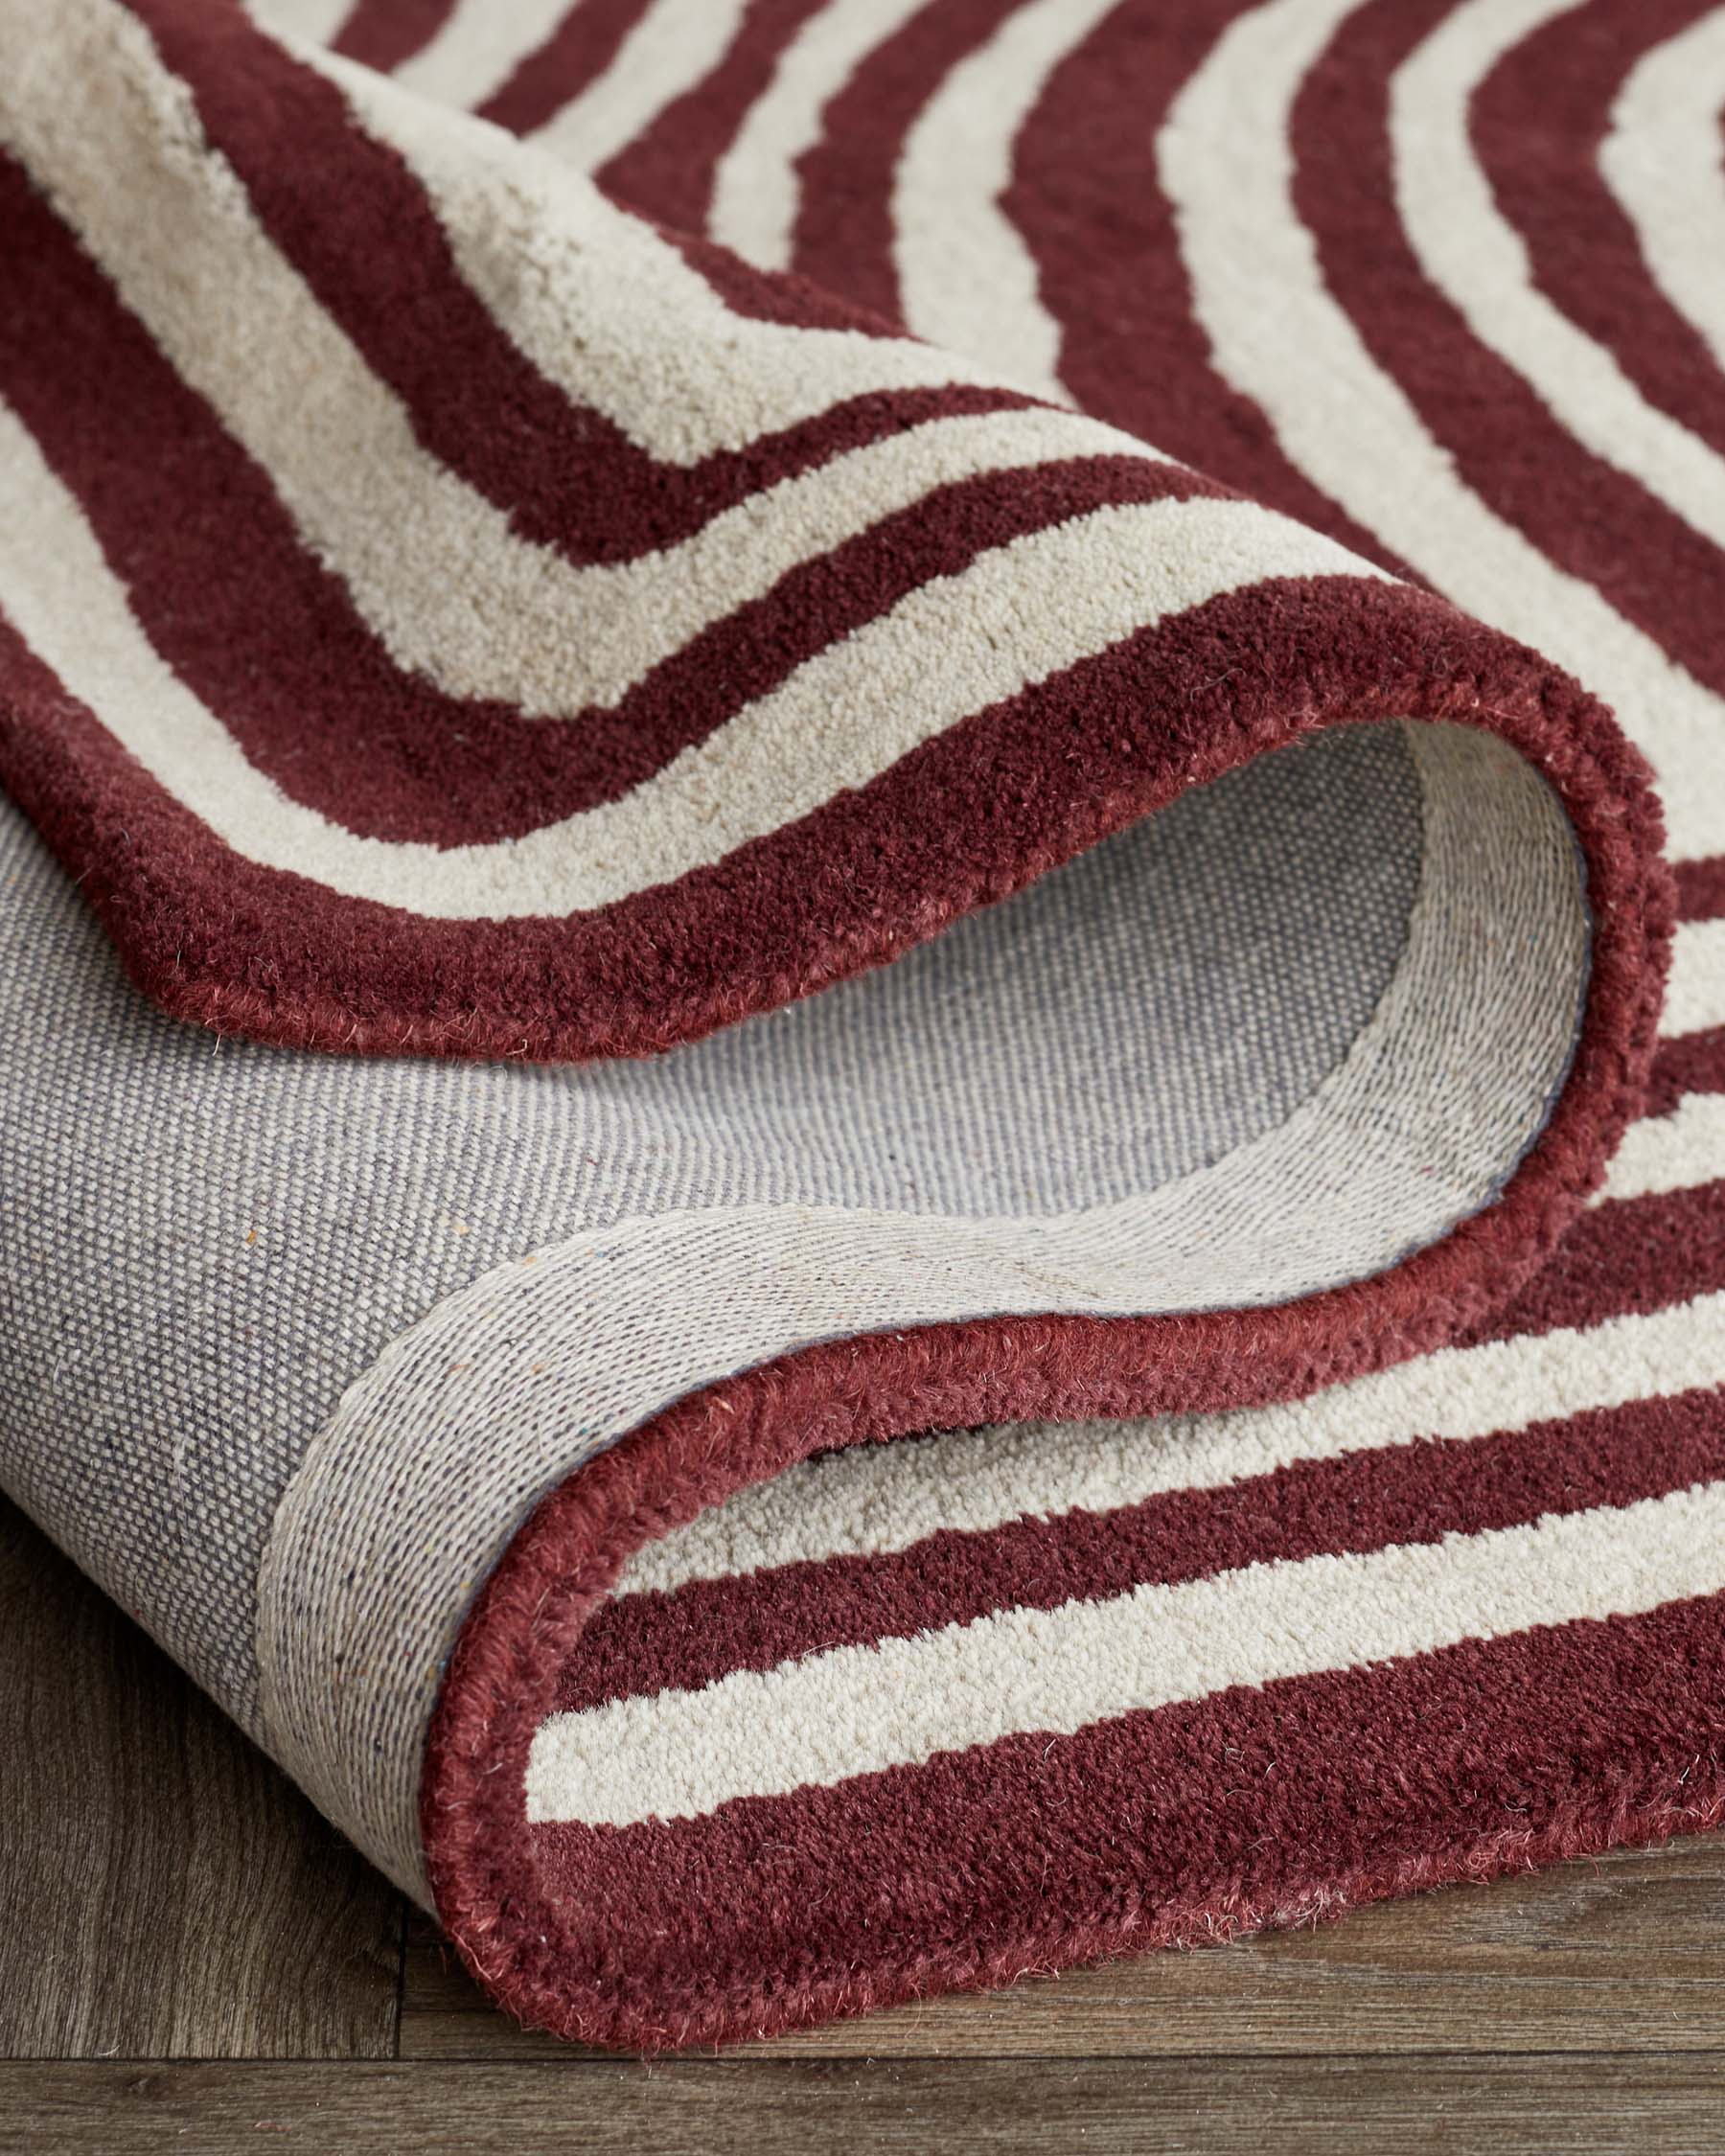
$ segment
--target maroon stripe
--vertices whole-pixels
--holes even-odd
[[[1012,12],[1018,0],[933,0],[866,57],[824,109],[821,138],[796,162],[801,190],[793,241],[793,266],[797,272],[839,291],[882,317],[897,321],[901,312],[894,249],[892,193],[894,172],[905,134],[946,75],[987,38]]]
[[[661,223],[696,235],[707,224],[715,170],[753,103],[767,90],[783,49],[825,0],[753,0],[731,45],[712,71],[685,94],[669,103],[646,128],[594,174],[599,183],[622,203],[646,213]]]
[[[239,9],[209,10],[183,0],[129,0],[150,29],[167,63],[189,83],[209,137],[238,170],[263,226],[376,372],[406,403],[421,444],[510,515],[517,531],[581,562],[627,561],[687,537],[720,512],[790,475],[939,413],[1014,407],[1032,401],[1017,393],[970,389],[893,392],[853,398],[806,422],[686,468],[657,463],[599,412],[576,403],[536,370],[460,277],[431,205],[400,155],[354,126],[338,89],[257,30]],[[786,308],[810,326],[857,328],[856,312],[804,290],[786,293]]]
[[[565,1823],[522,1828],[519,1778],[494,1771],[485,1795],[492,1838],[483,1869],[455,1838],[456,1798],[479,1797],[439,1755],[426,1811],[441,1912],[472,1967],[511,2010],[574,2037],[649,2047],[763,2033],[940,1989],[982,1985],[1115,1952],[1216,1939],[1336,1914],[1346,1905],[1715,1823],[1725,1811],[1725,1596],[1676,1602],[1645,1615],[1544,1627],[1392,1663],[1245,1687],[1091,1726],[1071,1736],[1026,1735],[782,1798],[737,1800],[702,1820],[598,1830]]]
[[[1725,1183],[1715,1181],[1688,1189],[1605,1204],[1582,1214],[1564,1238],[1549,1264],[1487,1322],[1461,1336],[1464,1342],[1596,1324],[1612,1316],[1648,1313],[1725,1287]]]
[[[650,4],[650,0],[572,0],[557,27],[540,46],[524,57],[507,80],[475,109],[480,116],[519,134],[532,133],[550,121],[607,69]]]
[[[1447,14],[1451,0],[1406,0],[1394,9],[1364,9],[1345,22],[1329,51],[1305,79],[1291,120],[1297,210],[1316,240],[1324,279],[1378,362],[1401,385],[1475,495],[1528,536],[1555,565],[1587,582],[1701,680],[1725,691],[1725,612],[1716,605],[1722,564],[1718,551],[1639,483],[1589,453],[1552,419],[1531,387],[1474,336],[1460,316],[1428,283],[1406,240],[1396,213],[1387,113],[1388,80],[1407,55]]]
[[[1247,0],[1196,0],[1183,9],[1118,9],[1055,71],[1017,141],[1014,179],[1002,205],[1035,254],[1041,298],[1062,327],[1061,375],[1080,407],[1139,435],[1407,575],[1378,539],[1354,522],[1284,456],[1264,414],[1215,373],[1208,337],[1195,316],[1172,210],[1161,188],[1155,145],[1176,94]]]
[[[1683,919],[1714,919],[1725,917],[1725,853],[1706,860],[1678,863],[1675,868],[1678,918]]]
[[[984,550],[1114,502],[1186,497],[1215,491],[1179,470],[1131,458],[1094,458],[971,479],[940,490],[799,569],[685,645],[612,708],[535,724],[502,702],[452,698],[397,668],[339,582],[303,543],[265,476],[172,370],[17,168],[0,154],[0,216],[16,244],[12,307],[0,313],[0,389],[34,433],[49,462],[81,504],[148,635],[188,686],[289,796],[367,836],[453,845],[518,835],[626,792],[817,653],[932,578],[957,572]],[[34,333],[42,319],[57,323],[53,341]]]
[[[696,235],[667,229],[661,236],[670,241],[733,313],[800,328],[815,320],[822,326],[878,337],[903,335],[902,329],[799,275],[759,271],[718,244]],[[995,404],[1035,402],[1028,395],[1009,397],[1003,393],[989,393]]]
[[[936,1531],[908,1548],[871,1555],[843,1555],[612,1600],[597,1612],[557,1682],[555,1710],[575,1711],[624,1697],[700,1688],[738,1669],[762,1670],[842,1645],[910,1637],[1016,1608],[1052,1610],[1070,1601],[1119,1598],[1144,1582],[1180,1582],[1257,1564],[1437,1541],[1649,1497],[1725,1477],[1725,1391],[1717,1388],[1455,1442],[1420,1442],[1297,1463],[1225,1487],[1167,1492],[1116,1510],[1023,1519],[984,1532]]]
[[[1656,1057],[1644,1113],[1650,1115],[1668,1114],[1688,1093],[1725,1091],[1725,1027],[1678,1037],[1662,1043]]]
[[[431,41],[452,11],[457,0],[356,0],[330,48],[336,53],[384,73],[394,70]]]
[[[1717,448],[1725,451],[1725,385],[1707,344],[1648,276],[1634,227],[1602,179],[1597,157],[1622,80],[1642,54],[1711,11],[1713,0],[1593,0],[1591,7],[1557,17],[1516,45],[1478,89],[1471,109],[1472,139],[1501,206],[1526,244],[1535,285],[1568,316],[1610,351],[1650,401],[1683,422]]]

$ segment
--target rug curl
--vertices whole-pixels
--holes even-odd
[[[523,8],[0,0],[0,743],[8,1347],[0,1478],[452,1938],[506,2007],[569,2036],[646,2049],[726,2040],[1110,1952],[1214,1938],[1717,1819],[1725,1692],[1725,1242],[1717,609],[1719,418],[1681,254],[1660,238],[1648,115],[1680,79],[1628,17],[1570,47],[1564,9],[867,4]],[[1598,167],[1624,209],[1555,182],[1626,75]],[[1575,112],[1529,116],[1534,67],[1574,66]],[[1616,310],[1565,281],[1566,246],[1594,243]]]

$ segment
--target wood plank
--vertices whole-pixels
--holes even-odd
[[[1090,2156],[1262,2156],[1268,2136],[1281,2156],[1382,2156],[1490,2148],[1496,2156],[1546,2156],[1553,2148],[1649,2156],[1720,2148],[1725,2060],[1707,2055],[1281,2060],[1000,2062],[733,2059],[646,2067],[574,2059],[538,2065],[58,2065],[0,2067],[0,2149],[48,2156],[149,2156],[156,2150],[204,2156],[258,2145],[346,2156],[452,2151],[518,2156],[524,2146],[603,2147],[610,2156],[962,2156],[1082,2148]]]
[[[1193,1952],[1148,1956],[974,1997],[946,1998],[756,2047],[738,2055],[1146,2057],[1237,2054],[1725,2050],[1725,1836],[1706,1836],[1359,1910],[1338,1922]],[[547,2059],[566,2047],[518,2028],[494,2011],[426,1918],[411,1916],[403,1977],[401,2056],[429,2059]]]
[[[402,1901],[205,1696],[12,1506],[0,1501],[0,1601],[7,1650],[0,1662],[0,1753],[7,1779],[0,1839],[0,2056],[386,2057],[394,2051]]]

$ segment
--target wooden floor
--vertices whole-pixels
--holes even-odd
[[[419,1920],[148,1642],[16,1514],[1,1506],[0,1814],[0,2150],[516,2151],[542,2147],[785,2156],[835,2151],[1248,2151],[1559,2150],[1725,2151],[1725,1836],[1368,1910],[1339,1924],[1208,1952],[1156,1957],[981,1998],[944,2002],[720,2056],[640,2064],[586,2055],[524,2033],[493,2012]]]

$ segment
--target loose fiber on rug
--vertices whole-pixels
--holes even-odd
[[[0,1481],[446,1930],[503,2007],[569,2036],[643,2049],[728,2040],[1093,1958],[1309,1920],[1358,1902],[1718,1823],[1725,1784],[1725,11],[1675,0],[0,0],[0,1082],[4,1088]]]

